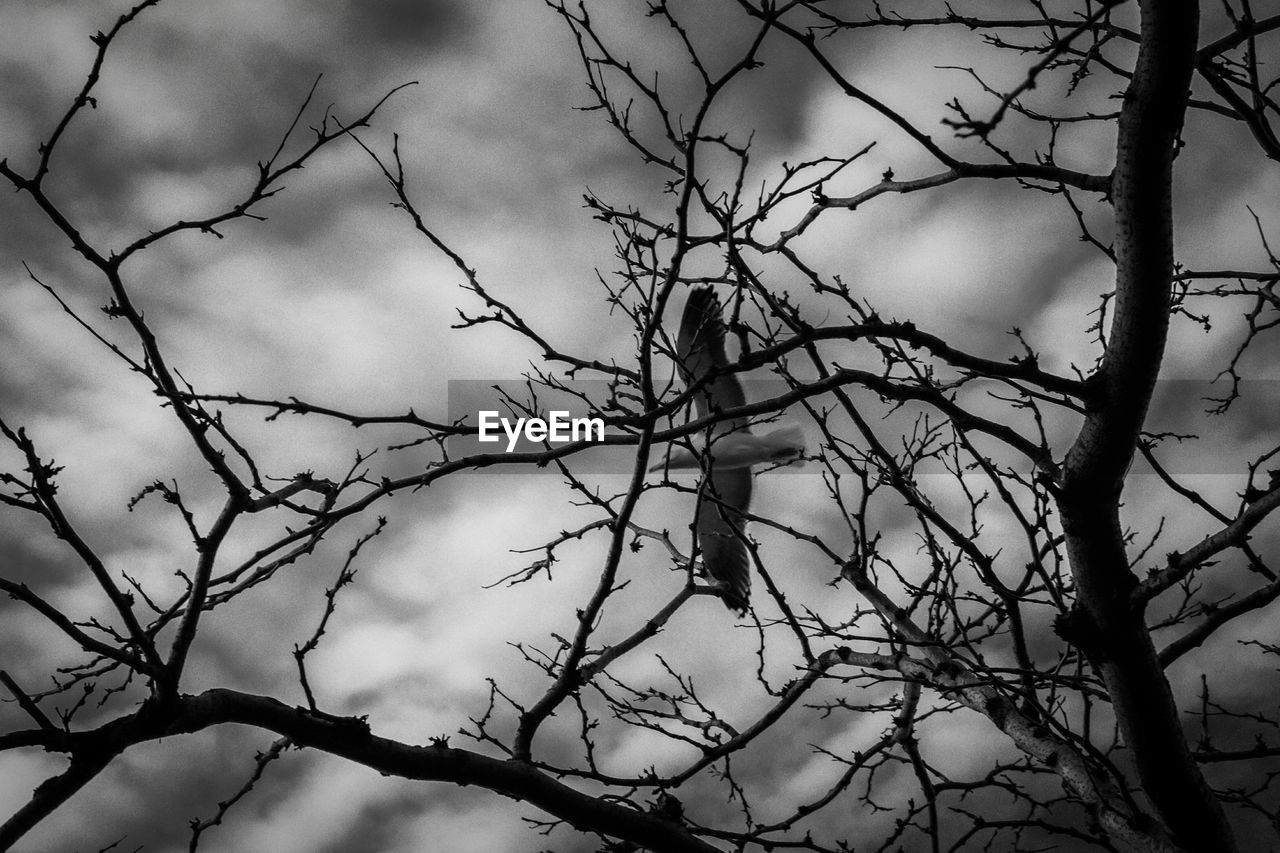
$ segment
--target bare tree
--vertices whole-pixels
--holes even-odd
[[[660,192],[640,202],[588,192],[585,208],[610,231],[617,264],[566,298],[601,294],[633,335],[633,352],[570,352],[533,326],[518,293],[497,293],[457,250],[392,141],[370,127],[389,94],[343,120],[308,96],[245,195],[218,214],[180,219],[123,242],[88,235],[56,187],[60,150],[90,107],[121,32],[145,25],[148,0],[93,37],[96,53],[82,88],[31,155],[8,151],[0,171],[31,217],[43,217],[94,272],[106,305],[90,317],[34,267],[27,272],[114,361],[151,389],[203,470],[155,479],[120,514],[160,498],[187,534],[180,591],[167,596],[107,559],[59,492],[58,444],[3,412],[3,511],[97,586],[91,615],[74,610],[20,561],[0,567],[5,612],[40,616],[32,643],[70,648],[58,672],[34,672],[19,652],[0,651],[7,706],[0,751],[48,750],[67,759],[0,828],[0,850],[65,810],[84,786],[138,745],[237,724],[262,730],[264,751],[192,826],[190,849],[207,840],[291,747],[330,754],[405,779],[486,789],[520,802],[536,841],[662,851],[1088,849],[1215,853],[1280,845],[1274,664],[1280,641],[1267,628],[1280,587],[1262,524],[1280,504],[1274,394],[1248,377],[1274,358],[1280,265],[1258,216],[1254,256],[1219,268],[1176,250],[1176,214],[1215,185],[1179,176],[1216,159],[1253,171],[1278,158],[1276,82],[1265,59],[1280,21],[1239,0],[1206,10],[1174,0],[875,4],[762,0],[647,4],[646,39],[675,65],[635,54],[590,4],[550,2],[579,49],[587,103],[647,165]],[[251,219],[319,154],[338,145],[382,175],[393,205],[461,278],[460,336],[497,328],[541,355],[512,409],[536,415],[551,396],[569,394],[609,426],[604,443],[626,458],[624,486],[579,464],[596,441],[550,444],[524,452],[455,453],[453,440],[476,435],[476,419],[375,412],[329,400],[255,396],[189,384],[165,341],[162,304],[135,279],[141,256],[189,233],[217,236]],[[558,475],[575,519],[503,580],[522,589],[569,584],[553,567],[566,549],[588,548],[592,582],[561,605],[550,637],[497,625],[541,682],[488,682],[488,706],[455,708],[461,732],[384,738],[367,719],[323,707],[307,665],[387,521],[377,514],[424,487],[493,465],[547,468]],[[1087,353],[1019,331],[996,341],[881,312],[855,274],[855,254],[899,251],[858,238],[893,196],[935,194],[943,211],[971,192],[1033,198],[1071,223],[1025,249],[1048,258],[1080,244],[1102,262]],[[211,611],[233,608],[320,555],[339,562],[289,614],[298,681],[269,696],[227,683],[190,692],[192,655]],[[785,415],[805,421],[808,475],[755,471],[760,493],[821,495],[826,518],[790,517],[776,503],[721,500],[710,478],[649,471],[672,442],[712,466],[719,424],[769,425]],[[777,65],[805,68],[866,131],[845,149],[781,163],[755,144],[740,93],[768,83]],[[939,98],[891,103],[892,80],[860,78],[862,52],[893,49],[904,74],[936,64],[924,48],[937,36],[963,48],[941,133],[918,117]],[[689,293],[709,286],[718,292],[734,357],[671,382],[677,319]],[[350,463],[281,477],[269,460],[273,428],[297,416],[352,428]],[[715,513],[751,561],[751,607],[741,621],[708,599],[730,591],[702,570],[694,506]],[[1209,334],[1201,371],[1218,376],[1214,400],[1177,390],[1163,415],[1153,408],[1172,328]],[[689,408],[708,387],[755,371],[774,377],[763,397]],[[734,670],[709,690],[688,671],[690,652]],[[1253,442],[1190,442],[1188,425],[1225,437],[1253,418]],[[215,512],[187,499],[213,481],[221,497]],[[684,514],[684,526],[655,527],[656,507]],[[1040,283],[1010,279],[1006,292],[1035,290]],[[961,752],[981,757],[981,769],[954,763]],[[369,430],[392,435],[374,453]],[[619,750],[633,736],[652,749]]]

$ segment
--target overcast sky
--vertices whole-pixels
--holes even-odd
[[[331,103],[334,115],[351,118],[404,82],[361,139],[384,155],[398,133],[411,191],[430,222],[489,287],[559,347],[605,360],[633,355],[632,328],[606,304],[594,270],[614,269],[611,232],[580,204],[588,189],[620,205],[659,205],[664,175],[637,158],[590,103],[569,29],[537,0],[277,0],[167,0],[128,28],[111,52],[96,91],[97,109],[79,116],[54,159],[51,193],[96,245],[117,248],[161,225],[218,211],[242,196],[319,74],[310,123]],[[412,230],[368,156],[347,141],[324,152],[262,208],[269,220],[230,223],[222,239],[191,233],[144,252],[128,266],[135,293],[181,374],[205,392],[300,398],[352,411],[446,416],[448,380],[517,378],[538,352],[514,335],[490,328],[450,331],[457,309],[481,311],[449,261]],[[453,479],[387,503],[389,532],[373,542],[312,664],[312,681],[325,709],[368,716],[376,732],[414,742],[455,731],[484,710],[490,676],[526,698],[542,683],[509,642],[565,632],[596,579],[601,538],[566,547],[552,583],[483,588],[539,555],[514,555],[587,518],[555,476],[487,473]],[[130,571],[164,599],[182,588],[172,572],[187,553],[179,526],[160,500],[126,511],[128,499],[155,478],[181,479],[203,514],[220,498],[168,411],[28,277],[22,263],[98,323],[105,286],[22,195],[0,194],[0,412],[58,459],[62,498],[115,567]],[[1054,372],[1092,364],[1091,312],[1110,283],[1110,268],[1078,238],[1070,211],[1038,194],[992,183],[880,201],[855,215],[825,217],[802,242],[813,262],[842,275],[888,316],[909,317],[983,355],[1016,355],[1009,328],[1020,327]],[[268,783],[201,843],[206,851],[531,851],[541,846],[509,802],[481,791],[400,782],[334,759],[293,753],[272,766]],[[187,825],[237,788],[270,736],[229,728],[132,750],[24,842],[25,851],[95,850],[125,835],[123,849],[186,850]],[[929,160],[870,114],[852,108],[795,53],[779,46],[717,118],[726,128],[753,130],[758,168],[877,145],[847,178],[864,187],[888,167],[909,178],[931,170]],[[81,84],[94,54],[88,36],[109,26],[127,3],[0,0],[0,156],[24,171]],[[373,519],[337,530],[328,547],[252,599],[218,612],[204,624],[186,691],[227,684],[300,702],[291,649],[310,634],[344,553]],[[1248,207],[1266,223],[1280,221],[1280,173],[1229,153],[1245,144],[1237,129],[1212,116],[1194,115],[1180,175],[1179,257],[1192,269],[1266,265]],[[973,45],[950,34],[867,36],[846,63],[871,90],[938,134],[946,100],[975,90],[963,74],[932,68],[967,61]],[[276,475],[336,470],[396,435],[289,417],[267,425],[247,411],[228,414]],[[754,666],[754,643],[715,600],[688,607],[661,646],[715,698],[731,697]],[[0,515],[0,565],[82,618],[96,612],[95,592],[48,537],[14,512]],[[1207,492],[1225,500],[1242,487],[1240,477],[1213,476],[1240,447],[1260,447],[1274,428],[1274,411],[1259,405],[1218,426],[1214,445],[1176,462]],[[687,69],[657,23],[610,6],[600,12],[606,33],[681,97],[688,93]],[[31,612],[0,602],[0,664],[32,683],[71,651],[46,642]],[[840,528],[815,476],[776,477],[759,490],[758,512],[832,535]],[[1175,323],[1165,378],[1209,380],[1237,338]],[[61,761],[53,755],[0,754],[0,813],[10,814]],[[835,568],[801,561],[793,543],[774,542],[773,562],[798,565],[788,588],[834,609],[851,606],[852,592],[825,588]],[[656,605],[680,585],[652,548],[629,563],[636,612]],[[832,770],[823,756],[780,749],[779,798],[820,789]],[[712,2],[688,14],[710,57],[724,57],[743,32]],[[669,743],[635,734],[605,744],[609,760],[629,769],[679,757]],[[1200,388],[1190,382],[1163,389],[1154,415],[1166,429],[1188,426]],[[1110,134],[1077,134],[1062,163],[1089,172],[1110,168]],[[848,749],[884,728],[884,719],[805,733],[804,741]],[[640,523],[682,531],[692,506],[674,496],[641,509]],[[986,722],[964,714],[924,736],[941,746],[977,741]],[[378,461],[379,471],[404,474],[421,467],[426,452],[404,451]],[[944,753],[977,772],[994,752],[959,748]],[[1278,359],[1245,363],[1250,378],[1280,379]],[[658,671],[652,654],[619,665],[636,680]],[[1238,333],[1240,306],[1219,306],[1213,319]],[[1145,524],[1162,511],[1139,503],[1130,517]],[[1186,544],[1173,530],[1164,551]]]

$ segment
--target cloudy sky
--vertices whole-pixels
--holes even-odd
[[[397,133],[412,195],[432,227],[477,271],[482,282],[559,348],[606,361],[634,357],[633,328],[606,303],[595,273],[616,267],[610,230],[581,205],[588,190],[618,205],[659,208],[665,175],[640,161],[590,104],[570,30],[536,0],[277,0],[166,0],[124,31],[103,68],[95,110],[79,115],[54,158],[50,190],[92,244],[116,249],[169,222],[217,213],[243,196],[318,76],[317,94],[303,124],[357,115],[403,82],[360,139],[385,156]],[[301,399],[353,412],[447,415],[448,381],[515,379],[539,353],[516,335],[489,327],[451,331],[457,312],[483,310],[449,260],[413,231],[369,157],[349,140],[326,149],[260,209],[267,221],[235,221],[214,236],[186,233],[143,252],[127,267],[134,293],[181,375],[204,392]],[[510,644],[567,632],[595,581],[603,537],[566,545],[552,583],[485,588],[538,556],[515,554],[590,518],[556,476],[495,472],[456,477],[381,505],[391,524],[368,548],[310,669],[323,708],[368,716],[376,732],[414,742],[454,732],[484,710],[491,677],[513,696],[533,697],[543,681]],[[23,195],[0,194],[0,413],[58,461],[64,503],[116,570],[130,572],[161,600],[177,595],[189,545],[168,506],[154,499],[128,511],[129,498],[155,479],[179,480],[201,518],[215,512],[220,496],[169,411],[26,274],[23,264],[116,341],[129,336],[100,315],[105,285]],[[813,264],[851,283],[886,316],[910,318],[978,353],[1004,359],[1017,352],[1007,330],[1018,326],[1054,372],[1088,368],[1095,354],[1089,326],[1111,270],[1078,235],[1070,209],[1011,186],[990,184],[880,200],[853,215],[826,216],[801,241]],[[573,849],[573,836],[534,837],[508,802],[483,792],[402,783],[324,756],[291,753],[269,768],[267,783],[201,843],[204,850],[365,851]],[[240,784],[269,735],[228,729],[132,750],[23,843],[26,851],[96,850],[124,836],[123,849],[186,850],[189,819],[208,816]],[[845,175],[843,189],[871,185],[887,167],[906,179],[933,171],[929,158],[874,115],[853,107],[792,48],[768,46],[765,69],[729,93],[714,120],[732,133],[753,132],[753,160],[763,177],[780,164],[877,146]],[[0,0],[0,157],[26,172],[90,68],[93,32],[108,28],[127,3]],[[227,685],[301,702],[291,650],[310,635],[346,551],[373,518],[343,526],[315,556],[206,622],[185,690]],[[1249,208],[1265,223],[1280,222],[1280,172],[1229,152],[1247,148],[1246,136],[1219,117],[1193,115],[1178,190],[1180,259],[1191,269],[1267,266]],[[935,66],[978,63],[969,40],[936,32],[870,34],[851,44],[844,68],[941,139],[945,102],[955,94],[983,103],[967,76]],[[264,425],[258,412],[226,413],[271,475],[342,471],[356,455],[413,436],[289,416]],[[731,672],[754,672],[755,641],[713,599],[698,599],[682,613],[659,650],[702,684],[709,697],[727,702],[745,690]],[[1210,305],[1215,335],[1193,322],[1175,322],[1162,391],[1154,413],[1160,429],[1198,431],[1195,400],[1239,340],[1241,304]],[[79,619],[98,613],[97,593],[31,519],[0,512],[0,572],[38,587]],[[1191,448],[1173,465],[1225,506],[1242,487],[1240,453],[1262,448],[1275,421],[1265,401],[1211,425],[1215,442]],[[603,31],[679,102],[690,99],[692,76],[666,29],[618,3],[596,10]],[[27,610],[0,603],[0,664],[35,691],[50,668],[76,660]],[[815,475],[776,477],[759,490],[757,512],[839,539],[839,524]],[[827,588],[835,570],[780,540],[771,555],[792,594],[837,611],[854,603],[850,590]],[[779,751],[784,779],[749,770],[759,799],[791,802],[821,788],[833,771],[822,755]],[[747,34],[726,2],[681,7],[712,64],[729,56]],[[651,547],[627,563],[632,607],[652,610],[681,584],[664,554]],[[60,762],[52,755],[0,754],[0,813],[9,814]],[[957,772],[980,768],[1000,751],[948,747],[977,740],[984,721],[960,715],[926,735]],[[612,766],[630,769],[683,758],[669,742],[632,733],[606,742]],[[1059,156],[1065,166],[1098,173],[1109,169],[1111,133],[1076,129]],[[806,730],[803,741],[846,750],[883,730],[884,718]],[[640,523],[687,534],[690,500],[669,494],[642,507]],[[397,476],[422,469],[427,450],[380,453],[374,471]],[[621,675],[638,681],[661,678],[654,654],[620,663]],[[1280,360],[1256,357],[1241,368],[1253,380],[1280,379]],[[1136,500],[1130,520],[1151,525],[1166,509]],[[269,531],[249,529],[228,548],[244,555]],[[1198,539],[1196,527],[1167,534],[1163,552]],[[910,555],[916,543],[887,529],[886,547]],[[744,720],[768,699],[757,691],[740,700]],[[614,492],[624,481],[604,473],[593,481]],[[611,636],[635,624],[620,616]]]

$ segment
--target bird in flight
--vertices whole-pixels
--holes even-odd
[[[790,425],[763,435],[752,434],[744,417],[725,420],[710,428],[705,470],[708,481],[700,492],[696,518],[697,540],[707,574],[726,585],[721,597],[728,607],[742,615],[747,609],[750,586],[750,560],[743,533],[745,522],[741,515],[748,510],[752,495],[751,465],[768,462],[782,465],[800,458],[804,450],[803,438],[799,425]],[[697,388],[693,400],[699,418],[746,405],[743,388],[737,377],[726,369],[729,363],[725,348],[725,328],[720,300],[711,286],[695,288],[687,299],[677,339],[677,367],[687,388]],[[702,462],[687,448],[675,447],[666,461],[650,468],[704,468]]]

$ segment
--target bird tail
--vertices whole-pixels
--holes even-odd
[[[804,433],[800,424],[794,423],[789,423],[763,437],[773,446],[794,448],[797,452],[803,452],[805,445]]]
[[[675,470],[700,468],[699,460],[685,447],[673,447],[668,450],[665,458],[656,462],[648,468],[649,473],[668,469]]]
[[[749,600],[747,591],[739,588],[730,586],[721,594],[721,599],[727,608],[739,616],[745,616],[748,610]]]
[[[804,435],[801,425],[797,423],[788,423],[780,428],[769,433],[769,436],[774,439],[787,442],[799,446],[803,446],[804,442]]]

